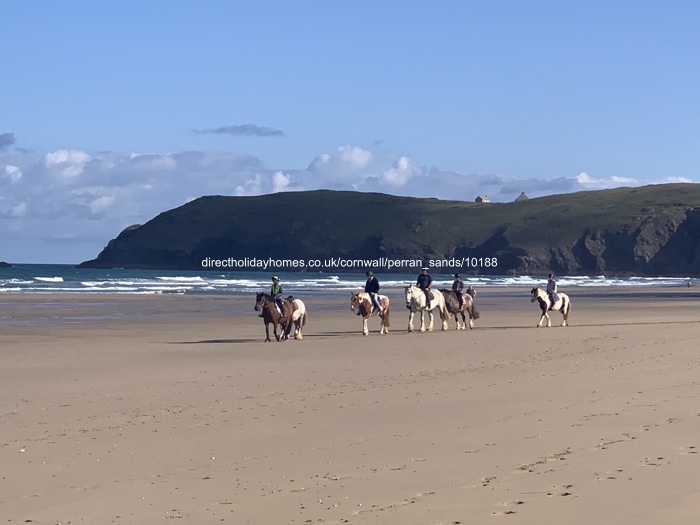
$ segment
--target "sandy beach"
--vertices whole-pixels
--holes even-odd
[[[529,302],[528,290],[482,290],[476,301],[482,315],[474,330],[457,332],[452,319],[447,332],[406,333],[408,315],[399,295],[392,295],[391,333],[378,336],[378,318],[370,319],[370,337],[361,336],[361,320],[349,311],[349,295],[304,297],[310,316],[303,341],[263,343],[264,329],[249,297],[205,296],[80,296],[0,295],[0,516],[2,523],[46,525],[89,524],[348,524],[417,525],[480,524],[658,525],[696,522],[700,512],[700,297],[695,290],[675,289],[569,290],[573,305],[569,328],[560,328],[561,315],[552,314],[552,328],[535,328],[540,310]]]

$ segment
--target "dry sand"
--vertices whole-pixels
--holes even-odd
[[[249,298],[192,296],[116,297],[0,296],[0,523],[9,524],[296,524],[617,524],[653,525],[697,522],[700,512],[700,299],[692,290],[569,290],[573,304],[570,328],[559,328],[560,317],[553,316],[553,327],[537,329],[538,311],[524,290],[482,290],[477,299],[482,315],[473,330],[425,333],[406,334],[407,311],[394,295],[391,334],[378,337],[378,319],[371,319],[371,336],[361,337],[361,320],[350,313],[347,297],[306,299],[310,314],[303,341],[263,343],[264,330]]]

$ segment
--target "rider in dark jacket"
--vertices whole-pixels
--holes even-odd
[[[420,274],[417,279],[417,286],[425,293],[426,299],[426,306],[429,310],[430,306],[430,288],[432,284],[432,278],[428,272],[430,268],[423,267]]]
[[[367,280],[365,286],[365,292],[370,294],[372,300],[380,315],[384,314],[383,313],[383,309],[379,300],[378,294],[380,287],[379,283],[376,277],[374,276],[372,271],[366,271]]]
[[[461,274],[458,273],[454,275],[455,279],[452,285],[452,291],[456,294],[458,301],[460,311],[463,310],[463,296],[464,284],[461,278]]]

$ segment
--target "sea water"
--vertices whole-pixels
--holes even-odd
[[[171,270],[103,269],[78,269],[71,265],[17,264],[10,268],[0,268],[0,294],[230,294],[245,294],[269,290],[273,272],[256,272],[248,271],[236,272]],[[327,295],[362,289],[366,280],[365,273],[277,272],[286,294]],[[557,276],[559,288],[594,287],[687,287],[689,283],[694,286],[698,284],[698,279],[687,277],[617,277],[592,276]],[[546,275],[519,276],[475,275],[463,275],[464,282],[477,288],[546,286]],[[376,272],[383,290],[391,288],[399,288],[416,282],[417,274],[383,274]],[[449,272],[432,275],[436,287],[450,287],[453,279]]]

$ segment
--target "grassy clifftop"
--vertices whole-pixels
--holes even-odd
[[[252,197],[206,196],[159,215],[144,225],[127,228],[93,260],[82,263],[82,267],[99,267],[200,269],[202,259],[253,258],[321,259],[330,257],[359,258],[433,259],[457,257],[498,257],[498,267],[477,269],[482,273],[527,273],[549,271],[570,274],[692,275],[700,272],[700,184],[670,184],[556,195],[517,202],[484,204],[391,196],[382,194],[323,190],[283,193]]]

